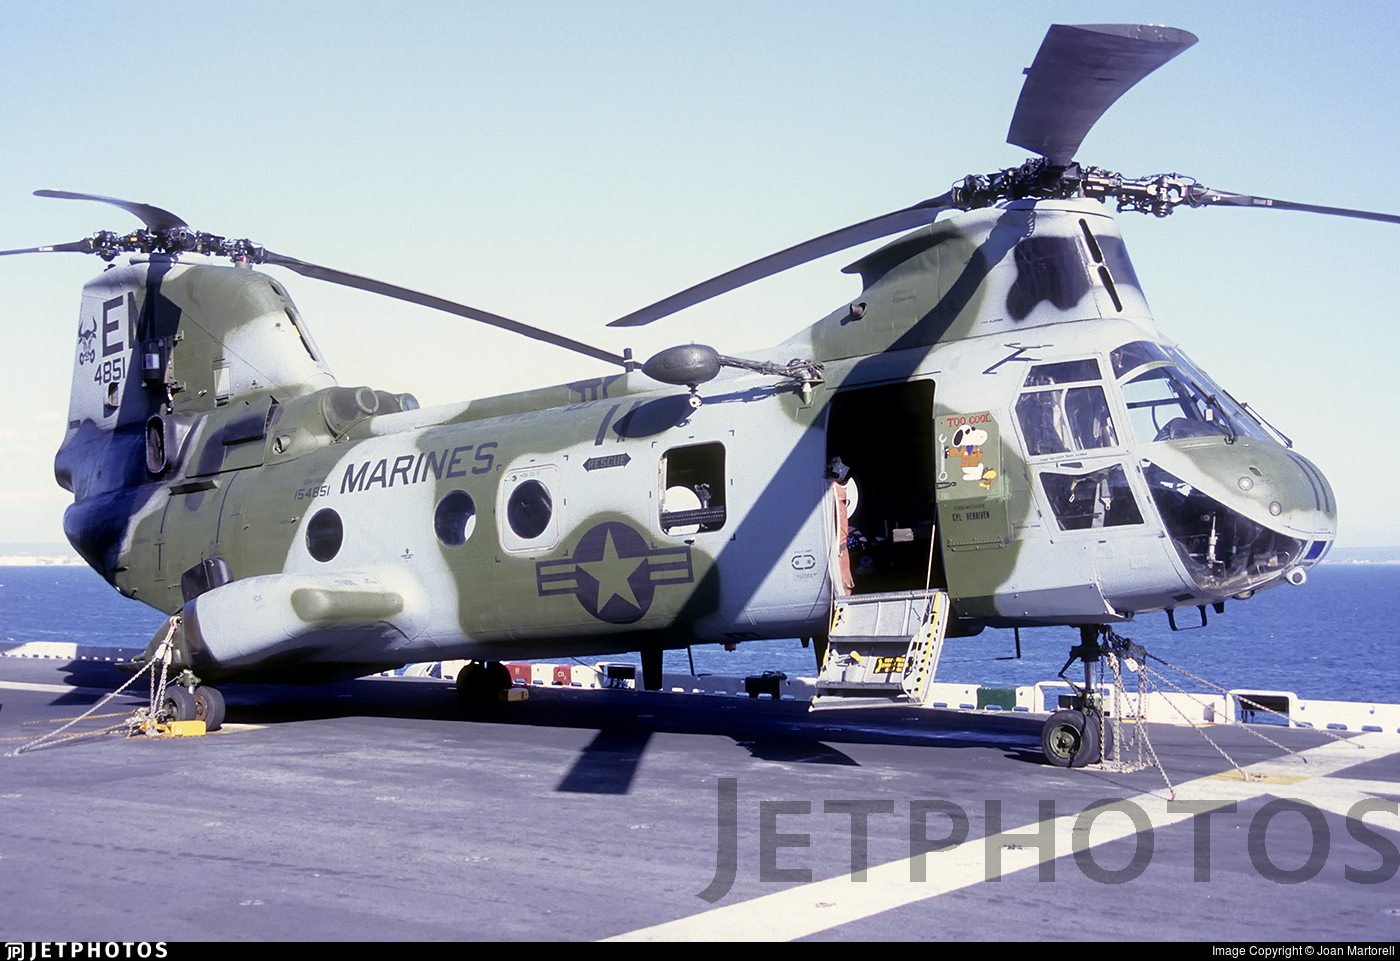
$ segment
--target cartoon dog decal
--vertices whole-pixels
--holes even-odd
[[[983,476],[982,462],[984,455],[982,447],[990,438],[986,430],[969,426],[964,426],[957,429],[952,438],[952,446],[946,450],[947,457],[956,457],[960,460],[963,480],[977,482],[982,480]]]

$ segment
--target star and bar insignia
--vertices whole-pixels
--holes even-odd
[[[638,531],[621,522],[606,522],[595,526],[582,535],[571,557],[566,559],[536,562],[539,596],[573,594],[589,614],[608,623],[627,624],[641,619],[651,607],[657,585],[692,583],[694,579],[690,546],[652,548]]]

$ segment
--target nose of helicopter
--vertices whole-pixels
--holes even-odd
[[[1188,572],[1204,592],[1226,597],[1254,591],[1284,580],[1301,584],[1307,569],[1320,560],[1336,537],[1336,512],[1333,491],[1321,471],[1304,457],[1272,441],[1240,436],[1231,444],[1218,437],[1158,444],[1143,464],[1144,474],[1161,517]]]

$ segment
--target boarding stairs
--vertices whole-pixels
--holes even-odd
[[[951,605],[945,591],[932,590],[855,595],[837,597],[824,661],[817,683],[813,708],[889,703],[920,705],[927,703],[943,645]]]

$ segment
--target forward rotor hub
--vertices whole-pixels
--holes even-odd
[[[952,206],[962,209],[982,208],[1007,200],[1034,199],[1115,199],[1118,211],[1149,213],[1161,217],[1167,216],[1179,205],[1199,206],[1208,192],[1193,179],[1173,173],[1134,179],[1106,169],[1078,164],[1054,165],[1044,158],[1033,158],[1018,167],[1008,168],[986,175],[969,175],[951,188]]]
[[[90,252],[109,262],[124,253],[161,254],[197,253],[205,255],[226,257],[240,262],[265,263],[265,248],[246,239],[231,239],[208,233],[195,231],[187,227],[174,227],[160,230],[140,230],[125,234],[103,231],[97,233],[89,240]]]

